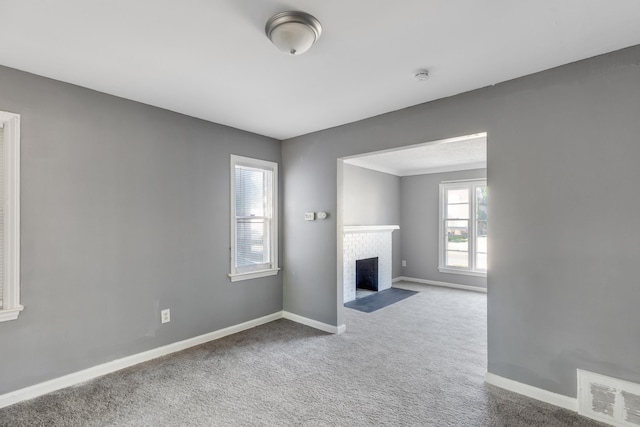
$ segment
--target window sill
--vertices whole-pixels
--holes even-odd
[[[234,282],[264,277],[270,276],[277,275],[280,269],[281,268],[275,268],[277,269],[272,269],[256,271],[244,273],[239,273],[229,274],[231,281]]]
[[[18,308],[10,309],[4,309],[0,310],[0,322],[15,320],[17,319],[20,313],[23,309],[25,307],[21,306],[16,307]]]
[[[443,267],[439,267],[438,269],[440,273],[453,274],[464,275],[478,277],[482,277],[486,278],[487,276],[487,272],[483,272],[466,270],[456,269]]]

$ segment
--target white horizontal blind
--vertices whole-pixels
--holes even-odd
[[[236,165],[235,170],[235,198],[236,226],[235,267],[237,271],[250,271],[256,269],[270,268],[271,259],[270,244],[271,238],[270,234],[271,226],[271,192],[272,172],[268,170],[244,166]]]
[[[4,129],[0,123],[0,309],[3,309],[3,299],[4,265],[4,201],[5,197],[4,190],[5,186],[4,179],[5,174],[4,167]]]

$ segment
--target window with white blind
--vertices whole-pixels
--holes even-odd
[[[231,159],[231,271],[229,275],[232,281],[237,281],[278,274],[279,269],[277,262],[277,181],[277,163],[233,155]]]
[[[20,140],[20,115],[0,111],[0,322],[16,319],[23,308],[20,304],[20,280],[19,276],[20,268],[19,204],[20,198],[19,192]]]
[[[487,276],[487,228],[488,222],[487,199],[487,187],[486,180],[444,181],[440,185],[440,243],[439,272],[452,273],[480,276]]]

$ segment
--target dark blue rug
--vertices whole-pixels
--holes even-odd
[[[365,297],[361,298],[345,303],[344,306],[350,308],[361,311],[366,313],[370,313],[395,303],[411,296],[418,292],[395,288],[390,288]]]

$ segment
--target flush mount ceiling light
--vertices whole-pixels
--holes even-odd
[[[320,22],[313,16],[304,12],[290,11],[286,11],[275,15],[268,20],[265,27],[265,31],[267,36],[278,49],[290,55],[298,55],[307,51],[315,42],[320,37],[322,29]]]

